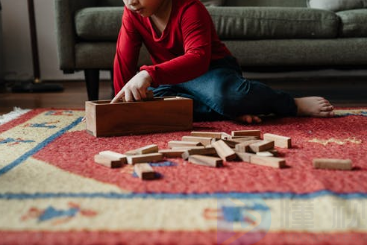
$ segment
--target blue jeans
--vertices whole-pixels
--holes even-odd
[[[175,85],[162,85],[152,89],[155,97],[166,96],[179,96],[193,99],[194,105],[194,121],[207,121],[233,119],[242,115],[263,115],[274,114],[280,116],[292,116],[296,115],[297,109],[294,99],[288,94],[281,91],[274,90],[262,83],[248,80],[242,77],[242,72],[240,67],[234,57],[226,57],[226,58],[212,62],[208,71],[201,76],[187,82]]]

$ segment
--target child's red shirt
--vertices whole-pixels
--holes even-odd
[[[150,53],[153,65],[144,65],[139,70],[146,70],[150,75],[153,81],[151,86],[157,86],[161,84],[177,84],[191,80],[207,72],[211,61],[220,59],[232,54],[219,39],[210,15],[203,4],[198,0],[172,0],[172,9],[169,21],[161,36],[158,36],[153,28],[150,18],[140,16],[140,15],[131,11],[125,7],[122,22],[122,26],[118,37],[116,54],[114,64],[114,83],[116,93],[120,91],[125,84],[137,73],[138,55],[143,42]]]

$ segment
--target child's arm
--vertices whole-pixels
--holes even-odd
[[[118,40],[116,46],[116,53],[114,61],[114,84],[115,94],[117,94],[125,85],[128,81],[134,77],[137,71],[137,66],[139,55],[140,49],[142,45],[142,38],[138,32],[136,31],[134,26],[131,22],[129,16],[129,12],[125,6],[124,13],[122,19],[122,25],[119,33]]]

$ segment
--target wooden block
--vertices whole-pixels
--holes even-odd
[[[217,153],[221,159],[225,160],[226,161],[231,161],[236,159],[237,157],[236,153],[222,140],[220,140],[213,143],[212,142],[212,146],[216,149]]]
[[[258,156],[269,157],[274,157],[274,156],[271,152],[267,151],[262,151],[264,152],[256,152],[257,157]]]
[[[260,152],[270,150],[274,148],[274,141],[270,141],[265,140],[261,141],[258,142],[254,143],[253,143],[249,145],[249,149],[253,152]]]
[[[197,155],[191,155],[188,160],[190,162],[194,164],[195,164],[212,167],[222,167],[223,165],[223,161],[221,158],[209,156]]]
[[[217,139],[221,139],[222,137],[223,132],[206,132],[196,131],[192,131],[191,134],[191,136],[204,137],[208,137]]]
[[[158,151],[158,146],[156,144],[152,144],[150,145],[149,145],[136,149],[125,152],[125,155],[138,155],[152,153],[157,153]]]
[[[134,170],[138,177],[144,180],[151,180],[156,178],[156,174],[152,167],[147,163],[139,163],[134,165]]]
[[[272,157],[266,157],[254,155],[250,157],[250,163],[253,164],[265,166],[276,168],[282,168],[286,167],[286,162],[284,158]]]
[[[163,155],[160,153],[152,153],[148,154],[138,155],[127,156],[127,160],[128,164],[134,164],[141,163],[152,162],[159,161],[163,160]]]
[[[277,147],[284,148],[291,148],[291,139],[292,138],[283,136],[267,133],[266,132],[263,136],[263,139],[266,140],[270,141],[274,141],[274,145]]]
[[[236,148],[234,147],[238,144],[240,144],[240,142],[231,140],[230,139],[228,140],[222,139],[222,141],[226,143],[230,148]]]
[[[174,147],[190,147],[201,146],[203,145],[199,142],[183,141],[169,141],[168,143],[168,147],[172,149]]]
[[[120,158],[118,158],[110,157],[98,154],[94,156],[94,159],[95,163],[111,168],[121,168],[123,165],[123,163]]]
[[[284,158],[270,157],[259,156],[255,154],[251,153],[247,153],[237,152],[238,157],[243,161],[246,162],[257,165],[273,167],[274,168],[281,168],[286,167],[286,162]]]
[[[184,151],[192,149],[204,149],[207,147],[203,146],[193,146],[189,147],[191,146],[188,146],[184,147],[172,147],[172,150],[184,150]]]
[[[279,156],[279,152],[275,149],[272,149],[268,151],[272,154],[273,154],[274,158],[275,157]]]
[[[245,141],[240,143],[235,146],[235,151],[238,152],[251,152],[249,146],[249,145],[262,141],[260,140],[251,140],[249,141]]]
[[[85,103],[86,117],[86,128],[89,133],[97,137],[116,136],[122,135],[139,134],[188,130],[192,129],[193,113],[193,100],[185,98],[176,97],[168,99],[154,99],[153,101],[125,102],[110,104],[110,101],[88,101]]]
[[[212,142],[215,142],[216,139],[215,138],[207,137],[190,136],[189,136],[183,136],[182,139],[182,141],[196,142],[200,142],[201,144],[205,146],[207,145],[211,145]]]
[[[186,151],[182,149],[183,150],[167,149],[162,149],[164,150],[159,150],[159,154],[160,153],[164,156],[162,157],[171,158],[179,158],[177,157],[181,158],[183,153]]]
[[[231,134],[233,136],[250,136],[261,137],[261,131],[259,130],[242,130],[238,131],[232,131]]]
[[[232,136],[230,134],[223,132],[222,131],[221,139],[223,140],[227,140],[231,139]]]
[[[319,169],[323,169],[342,170],[351,170],[352,168],[352,161],[349,159],[335,159],[319,158],[315,158],[317,159],[313,159],[313,164],[314,168]]]
[[[232,136],[228,139],[235,141],[242,142],[253,140],[260,140],[260,137],[254,136]]]
[[[187,160],[191,155],[208,155],[217,156],[217,152],[216,152],[215,148],[211,147],[207,148],[201,149],[191,149],[187,150],[181,155],[183,159]]]
[[[237,155],[242,161],[250,163],[250,160],[251,156],[256,155],[252,153],[242,152],[236,152]]]
[[[126,164],[127,162],[126,155],[112,151],[103,151],[99,152],[99,154],[100,155],[111,158],[116,158],[120,159],[120,162],[121,160],[122,164]]]

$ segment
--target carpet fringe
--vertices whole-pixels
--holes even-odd
[[[30,111],[30,109],[22,109],[18,107],[14,107],[12,111],[6,114],[2,115],[0,115],[0,125],[4,124],[13,120]]]

